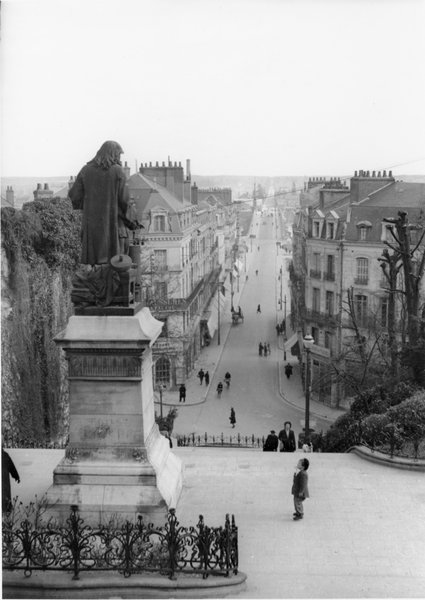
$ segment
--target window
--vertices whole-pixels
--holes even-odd
[[[360,227],[359,230],[359,240],[363,241],[367,239],[367,228],[365,227]]]
[[[162,318],[156,317],[155,316],[156,320],[163,322],[163,326],[160,334],[159,337],[168,337],[168,319],[166,318]]]
[[[154,231],[159,232],[165,232],[165,215],[156,215],[154,218]]]
[[[158,270],[163,270],[167,268],[167,251],[165,250],[154,250],[154,268]]]
[[[331,291],[326,291],[326,314],[330,316],[334,316],[334,293]]]
[[[313,221],[313,237],[319,237],[320,231],[320,222],[318,221]]]
[[[325,330],[324,338],[324,342],[325,348],[330,349],[332,348],[332,335],[330,332],[326,331]]]
[[[155,384],[169,384],[170,380],[170,360],[166,357],[162,356],[156,361],[155,368]]]
[[[364,326],[366,324],[367,314],[367,296],[363,295],[356,295],[354,299],[355,312],[355,316],[360,326]]]
[[[334,281],[335,277],[335,259],[334,255],[327,255],[327,266],[326,279],[333,281]]]
[[[155,299],[158,300],[166,300],[167,298],[167,283],[165,282],[155,282],[154,285],[154,289]]]
[[[312,258],[312,267],[310,271],[310,276],[313,277],[320,278],[321,276],[321,257],[320,253],[313,253]]]
[[[328,222],[327,225],[327,239],[334,239],[334,236],[335,226],[333,222]]]
[[[320,289],[318,288],[313,288],[312,306],[312,310],[316,312],[320,312]]]
[[[312,327],[311,330],[311,334],[314,340],[314,342],[317,346],[318,345],[319,339],[319,331],[317,327]]]
[[[368,258],[357,258],[356,261],[356,278],[355,283],[360,284],[368,284]]]

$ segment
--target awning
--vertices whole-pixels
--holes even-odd
[[[224,295],[220,292],[216,293],[210,303],[207,310],[210,314],[207,323],[208,330],[212,339],[216,330],[218,326],[218,301],[220,301],[220,320],[223,316],[224,305],[226,300]]]
[[[291,349],[298,341],[298,334],[296,333],[294,333],[289,339],[284,342],[284,350],[287,351]]]

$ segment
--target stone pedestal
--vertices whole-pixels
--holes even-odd
[[[68,363],[70,426],[69,441],[64,458],[54,470],[53,483],[47,493],[51,513],[61,518],[68,517],[71,505],[77,505],[83,518],[90,524],[106,523],[113,514],[132,520],[136,514],[144,514],[146,521],[163,524],[168,508],[175,507],[182,488],[182,469],[180,460],[170,451],[168,440],[160,434],[154,418],[154,403],[152,373],[152,346],[161,331],[162,324],[153,317],[147,307],[131,315],[99,316],[71,316],[65,331],[54,340],[63,347]]]

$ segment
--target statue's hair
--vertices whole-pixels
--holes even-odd
[[[102,145],[94,158],[90,163],[94,163],[98,167],[104,170],[108,170],[111,166],[116,164],[121,166],[120,156],[123,152],[122,147],[117,142],[113,141],[105,141]]]

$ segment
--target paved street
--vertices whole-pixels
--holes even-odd
[[[169,404],[177,403],[179,409],[174,434],[235,434],[260,436],[267,435],[271,429],[280,430],[285,420],[290,420],[297,436],[304,424],[304,396],[301,386],[297,359],[288,352],[287,358],[294,366],[294,376],[288,381],[283,374],[283,339],[276,334],[276,323],[282,321],[284,316],[284,302],[280,308],[281,285],[278,276],[282,265],[282,300],[286,296],[288,313],[290,304],[286,265],[288,257],[276,249],[276,224],[273,217],[254,217],[253,230],[258,225],[257,236],[247,257],[248,281],[242,272],[239,293],[235,282],[234,308],[241,306],[245,317],[243,323],[231,325],[229,306],[222,317],[221,336],[221,345],[217,347],[217,332],[208,348],[204,348],[187,386],[187,401],[184,405],[178,403],[178,393],[164,393],[164,403]],[[314,405],[312,405],[312,418],[316,430],[326,430],[340,412],[320,406],[320,414],[314,414]],[[221,398],[217,397],[216,389],[219,381],[223,381],[227,370],[232,376],[230,390],[225,387]],[[212,375],[209,388],[200,385],[196,374],[201,367]],[[260,341],[270,343],[271,355],[259,357],[258,346]],[[229,420],[231,406],[236,412],[236,427],[232,429]],[[261,307],[261,313],[257,313],[258,303]]]

